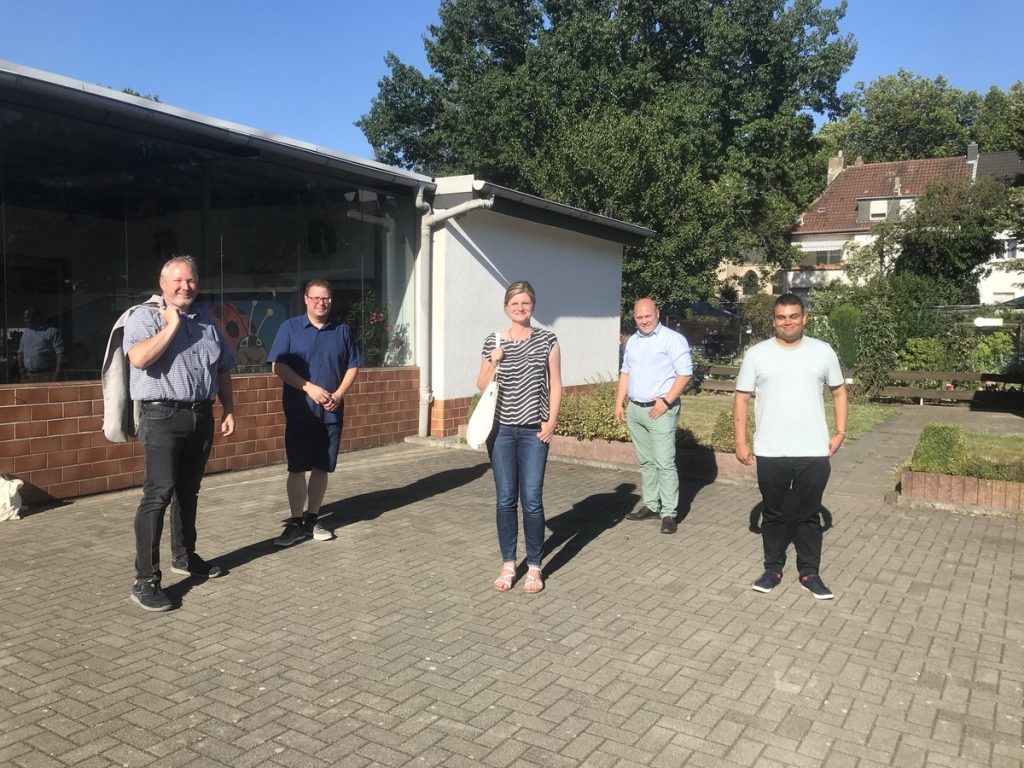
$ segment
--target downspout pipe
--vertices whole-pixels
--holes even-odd
[[[419,251],[416,261],[417,314],[416,331],[417,364],[420,372],[420,395],[418,427],[418,435],[423,438],[429,435],[430,424],[429,419],[430,405],[433,400],[432,385],[432,235],[434,228],[449,220],[480,208],[488,209],[493,206],[493,197],[470,200],[448,209],[434,210],[424,199],[422,185],[416,196],[416,208],[422,214]]]

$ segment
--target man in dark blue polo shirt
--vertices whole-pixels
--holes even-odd
[[[331,288],[325,280],[310,280],[304,290],[305,314],[285,321],[279,328],[268,357],[274,371],[283,381],[283,409],[286,417],[285,440],[288,468],[287,491],[290,513],[282,534],[273,542],[278,546],[289,546],[306,538],[311,533],[316,540],[330,540],[334,535],[319,522],[319,514],[327,486],[328,474],[335,470],[343,425],[344,397],[354,382],[363,360],[347,325],[330,320]]]

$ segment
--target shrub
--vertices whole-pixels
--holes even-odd
[[[607,381],[598,383],[586,392],[565,394],[563,398],[556,429],[557,434],[576,438],[580,440],[599,439],[622,441],[629,441],[629,435],[625,425],[616,423],[614,417],[617,381]]]
[[[911,459],[910,466],[911,470],[941,474],[961,474],[968,463],[968,457],[966,435],[961,427],[949,424],[932,424],[925,427],[918,441]]]
[[[972,357],[972,367],[974,371],[982,373],[1001,373],[1005,371],[1013,359],[1016,343],[1009,333],[999,332],[978,337],[975,346]]]
[[[858,359],[857,376],[860,388],[858,394],[873,396],[883,387],[888,384],[888,371],[895,368],[897,341],[893,328],[893,315],[884,297],[875,294],[862,309],[862,313],[872,319],[872,332],[864,335]]]
[[[946,346],[942,339],[936,338],[911,338],[906,341],[904,349],[900,351],[898,358],[899,369],[914,371],[940,371],[947,370],[948,364],[948,356]]]
[[[829,323],[836,341],[836,352],[844,369],[848,370],[855,367],[859,353],[860,312],[857,308],[850,304],[841,304],[834,309],[829,317]]]
[[[736,447],[732,410],[724,410],[717,417],[712,431],[711,440],[713,450],[725,453],[733,453]],[[754,423],[752,408],[748,408],[747,429],[747,436],[748,444],[752,444],[752,439]]]

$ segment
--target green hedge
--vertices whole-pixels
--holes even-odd
[[[949,424],[932,424],[925,427],[919,439],[912,456],[910,466],[911,470],[916,471],[955,475],[962,474],[968,460],[966,436],[962,428]]]

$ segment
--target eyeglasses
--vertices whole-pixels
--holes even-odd
[[[331,304],[332,299],[329,297],[315,297],[307,295],[305,297],[314,303],[327,305]]]

